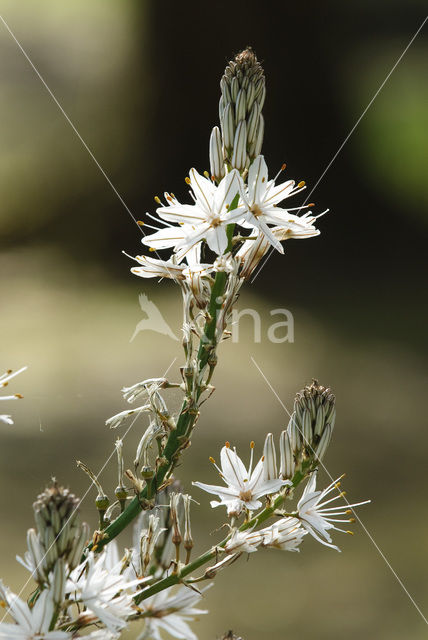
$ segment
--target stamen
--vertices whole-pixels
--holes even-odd
[[[160,219],[157,217],[153,215],[148,212],[146,212],[146,216],[150,217],[153,220],[158,223],[160,223],[166,226],[172,227],[175,226],[165,221]]]
[[[250,444],[250,460],[248,473],[251,478],[251,476],[253,463],[254,451],[255,444],[254,441],[251,441]],[[244,480],[244,482],[246,481],[248,480]]]
[[[306,183],[304,182],[306,181],[300,181],[297,186],[299,188],[300,188],[304,187]]]
[[[154,197],[155,202],[159,203],[157,204],[162,204],[160,198],[157,196]]]
[[[186,184],[190,185],[191,183],[190,179],[191,178],[187,177],[185,179]]]
[[[228,448],[230,448],[230,442],[228,441],[225,442],[225,447]]]

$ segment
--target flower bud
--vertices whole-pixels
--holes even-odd
[[[264,72],[255,54],[250,47],[238,54],[233,61],[229,62],[220,83],[222,94],[219,105],[219,113],[223,142],[224,162],[241,171],[247,169],[256,156],[260,154],[263,140],[264,128],[264,122],[261,113],[266,94]],[[245,143],[245,149],[237,148],[235,129],[237,130],[243,121],[247,134],[243,139],[241,130],[240,144]]]
[[[73,569],[80,561],[83,548],[89,536],[89,529],[87,525],[77,523],[78,507],[80,500],[66,489],[54,482],[53,486],[48,488],[39,496],[33,506],[37,530],[30,529],[27,536],[28,552],[28,563],[33,569],[36,581],[42,584],[47,581],[49,573],[53,571],[59,578],[60,569],[55,573],[56,567],[59,561],[63,564],[68,564],[69,569]]]
[[[293,413],[287,431],[297,466],[304,465],[307,469],[322,459],[329,445],[333,429],[335,417],[335,398],[330,389],[322,386],[315,380],[296,395]]]
[[[210,165],[211,174],[216,180],[218,183],[225,175],[225,171],[223,154],[221,136],[220,131],[218,127],[214,127],[211,134],[210,139],[209,149]]]

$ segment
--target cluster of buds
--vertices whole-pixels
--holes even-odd
[[[264,71],[251,48],[247,48],[236,56],[234,60],[229,63],[221,80],[220,85],[222,94],[219,105],[219,115],[221,130],[216,126],[212,131],[210,142],[210,163],[212,176],[219,182],[225,175],[225,165],[243,172],[261,151],[264,132],[264,120],[261,112],[263,107],[266,93]]]
[[[79,565],[84,547],[89,537],[89,527],[86,523],[80,524],[78,520],[78,511],[79,499],[67,490],[54,482],[52,487],[47,488],[44,492],[40,494],[33,505],[36,529],[30,529],[27,535],[28,551],[22,564],[32,572],[36,581],[41,585],[49,581],[49,575],[61,559],[71,570]]]
[[[289,473],[293,474],[297,470],[303,470],[308,471],[322,460],[330,443],[336,417],[335,398],[330,389],[321,385],[314,379],[312,383],[296,394],[293,413],[286,432],[281,436],[281,447],[286,451],[291,451],[293,463],[290,463],[290,455],[286,456],[289,461],[287,472],[284,477],[293,477]]]

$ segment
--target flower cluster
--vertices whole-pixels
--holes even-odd
[[[346,503],[335,507],[325,505],[344,497],[344,493],[338,491],[337,495],[325,501],[325,498],[340,485],[340,478],[334,481],[323,491],[316,490],[316,471],[311,472],[311,476],[299,501],[295,512],[289,513],[280,510],[279,506],[293,494],[294,482],[283,478],[283,471],[278,471],[276,463],[276,454],[272,434],[267,434],[264,446],[264,454],[252,472],[252,465],[254,442],[251,443],[251,459],[248,471],[241,459],[228,443],[221,450],[221,469],[210,459],[217,469],[226,486],[209,485],[199,482],[192,483],[204,491],[218,495],[221,501],[211,501],[211,507],[223,506],[227,507],[227,513],[235,525],[235,520],[243,511],[246,516],[245,524],[240,529],[234,528],[231,537],[226,542],[223,549],[228,553],[254,552],[259,547],[272,547],[296,552],[305,534],[309,533],[320,542],[339,551],[338,547],[332,544],[332,540],[328,530],[333,529],[343,531],[333,524],[337,522],[351,523],[355,521],[352,516],[352,508],[371,502],[367,501],[352,504]],[[267,507],[278,506],[274,513],[281,518],[268,527],[259,530],[255,529],[263,512],[263,503],[259,500],[265,496]],[[280,453],[281,470],[287,466],[285,450],[282,446]],[[252,511],[262,509],[256,516]],[[338,521],[337,516],[347,516]]]

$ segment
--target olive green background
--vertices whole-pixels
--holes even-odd
[[[204,407],[194,438],[177,473],[190,492],[192,480],[217,482],[207,456],[215,456],[226,439],[236,444],[245,459],[252,438],[260,450],[266,432],[280,433],[289,417],[251,360],[255,360],[287,408],[291,410],[294,393],[315,376],[337,395],[337,425],[325,463],[333,477],[347,473],[344,483],[350,501],[373,499],[360,513],[366,531],[356,524],[354,537],[337,534],[341,555],[306,537],[300,554],[261,551],[220,574],[203,603],[212,612],[192,626],[201,639],[214,639],[231,627],[246,640],[296,638],[341,638],[418,639],[426,636],[425,623],[392,572],[396,573],[423,612],[427,614],[427,408],[426,341],[427,131],[428,125],[427,30],[423,29],[313,194],[318,211],[330,207],[330,213],[319,221],[322,236],[303,242],[288,242],[285,256],[273,255],[253,284],[245,287],[238,307],[260,310],[263,341],[255,345],[250,319],[242,320],[239,342],[222,344],[215,380],[216,393]],[[2,0],[1,13],[136,218],[155,208],[153,196],[169,189],[182,199],[186,193],[184,177],[191,166],[208,169],[208,136],[217,119],[218,82],[228,58],[250,43],[264,62],[267,79],[265,154],[272,174],[286,161],[288,175],[314,186],[421,23],[426,9],[423,2],[338,2],[210,4],[120,0],[17,2]],[[2,578],[17,592],[28,577],[13,557],[24,552],[26,529],[32,525],[32,501],[52,475],[83,497],[82,515],[95,526],[94,492],[74,462],[80,458],[97,471],[112,453],[115,434],[104,426],[105,419],[126,407],[119,389],[149,376],[161,376],[174,360],[169,376],[176,381],[182,357],[179,343],[150,330],[129,341],[142,316],[137,294],[144,292],[154,301],[176,334],[180,333],[180,293],[171,283],[138,280],[129,273],[130,262],[120,251],[141,252],[141,233],[64,118],[7,31],[0,22],[1,364],[4,368],[30,367],[9,387],[26,398],[0,409],[14,414],[15,426],[2,425],[0,455]],[[195,489],[194,528],[197,552],[217,542],[224,512],[210,509],[208,496]],[[294,313],[295,343],[271,344],[267,338],[271,310],[284,307]],[[127,467],[131,465],[144,422],[136,422],[125,439]],[[111,496],[117,481],[114,456],[100,477]],[[171,395],[171,406],[178,407],[179,396]]]

